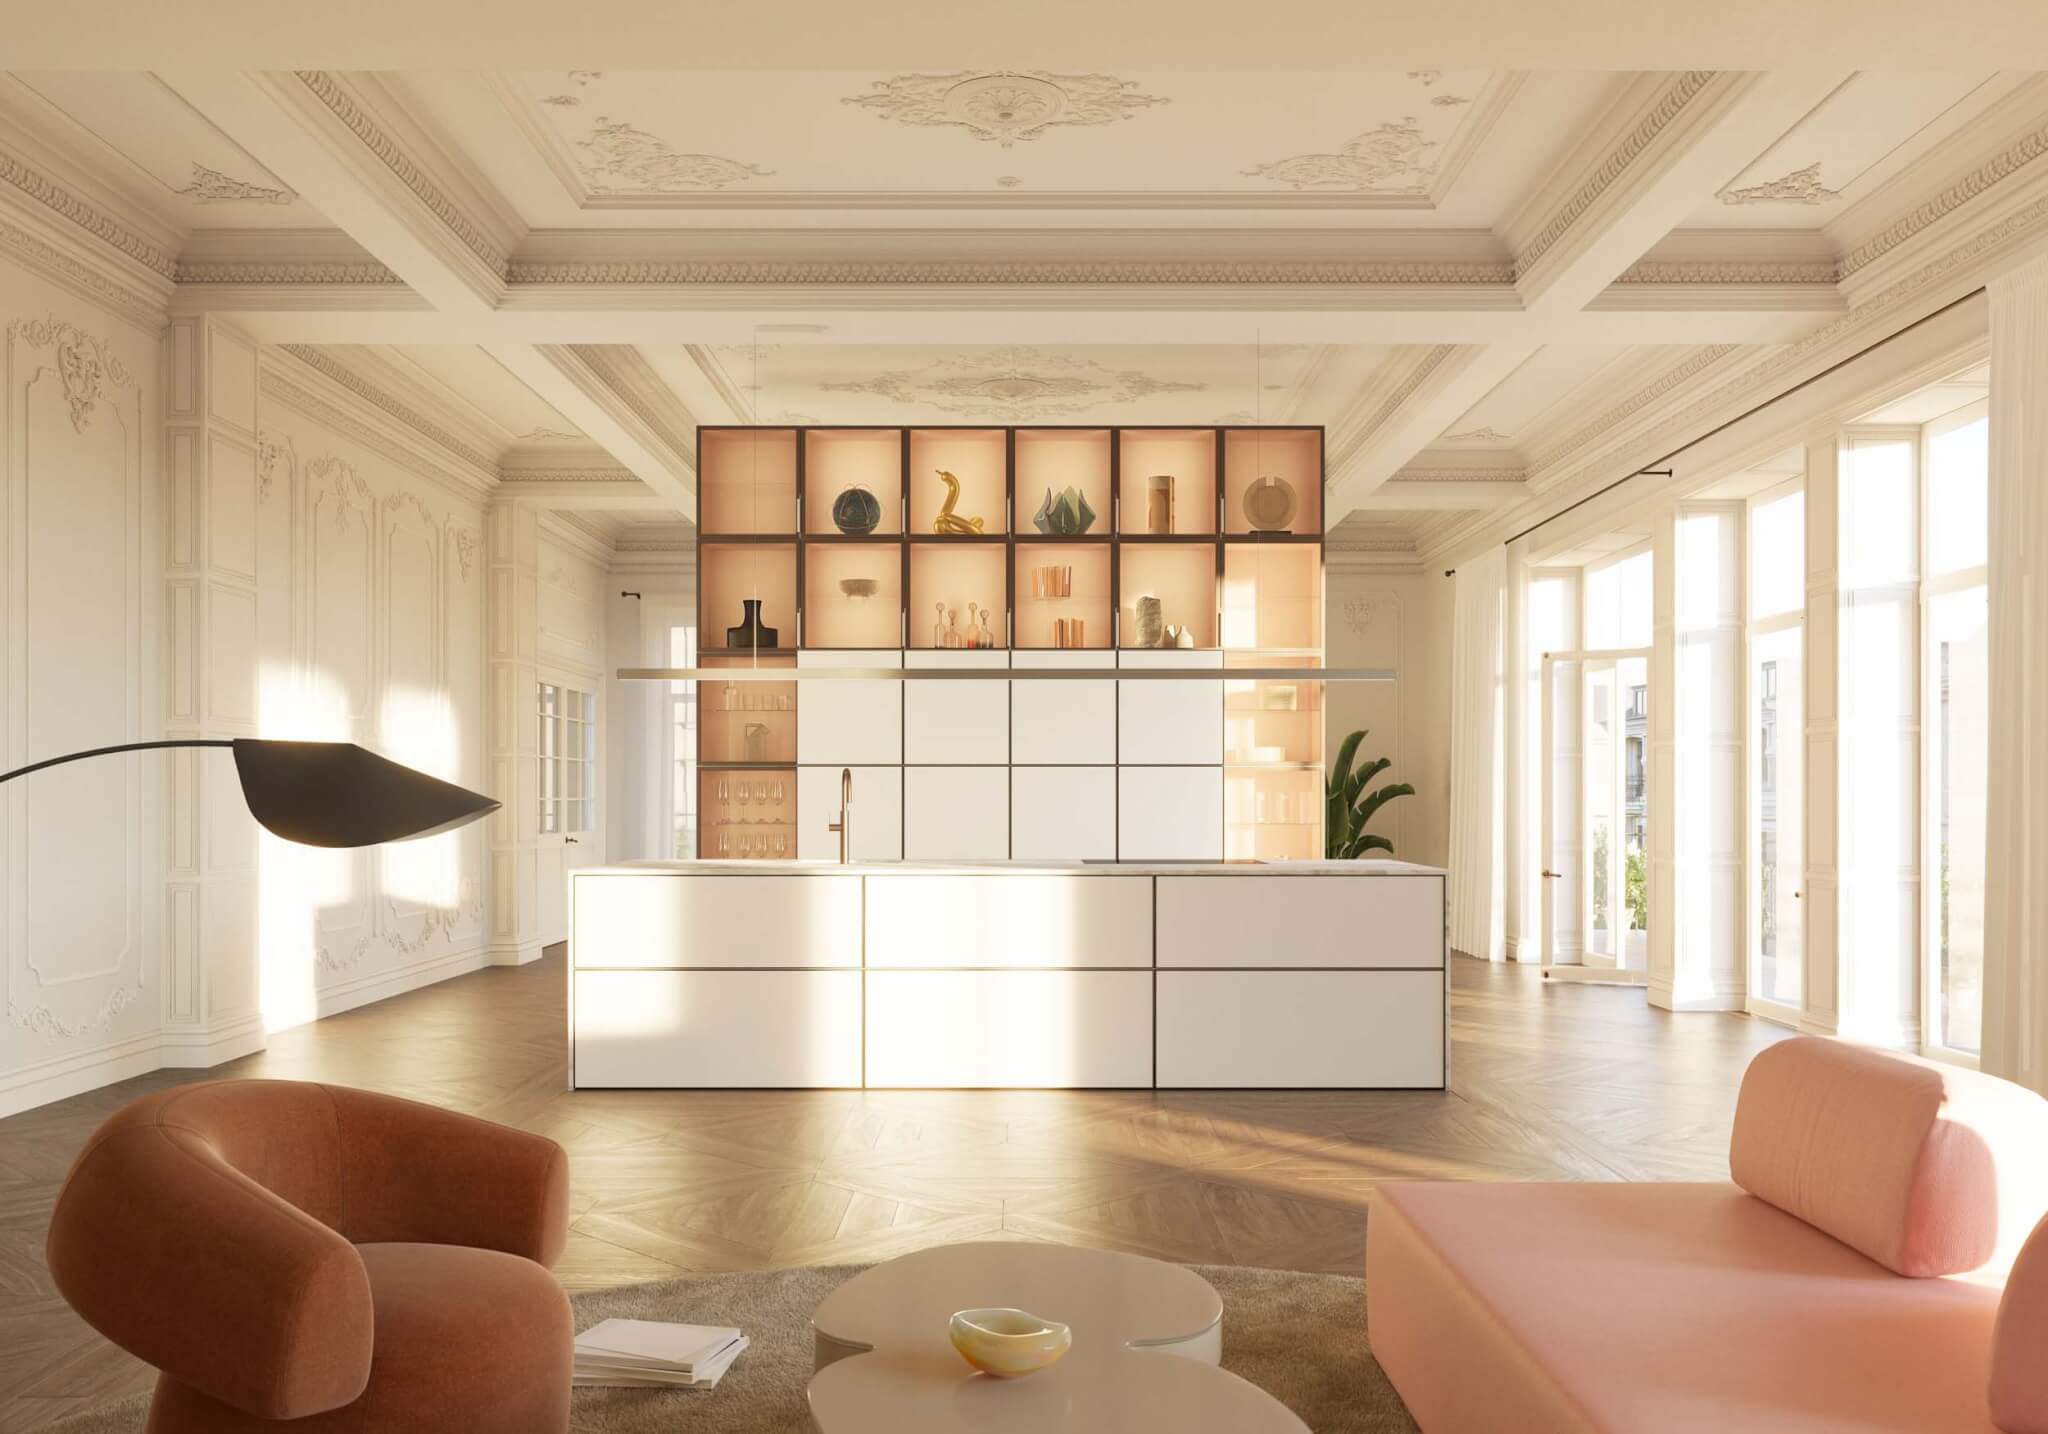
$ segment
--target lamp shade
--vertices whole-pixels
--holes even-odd
[[[352,743],[235,738],[232,745],[240,781],[250,812],[262,826],[284,840],[305,845],[334,848],[358,847],[433,835],[474,821],[499,807],[498,801],[389,760]]]

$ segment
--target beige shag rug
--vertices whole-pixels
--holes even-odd
[[[801,1434],[812,1430],[803,1393],[814,1369],[809,1316],[829,1291],[865,1266],[838,1266],[761,1273],[713,1274],[578,1294],[572,1299],[579,1331],[605,1318],[626,1317],[737,1325],[753,1342],[715,1390],[707,1391],[578,1390],[574,1397],[573,1434]],[[1223,1366],[1267,1391],[1298,1414],[1316,1434],[1409,1434],[1417,1428],[1369,1351],[1366,1335],[1364,1280],[1356,1277],[1217,1266],[1195,1267],[1220,1293],[1224,1308]],[[139,1434],[144,1426],[146,1395],[50,1426],[51,1434]]]

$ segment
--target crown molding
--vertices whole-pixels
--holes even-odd
[[[630,483],[645,488],[644,483],[628,469],[615,465],[598,467],[582,467],[504,466],[499,469],[500,484],[535,483],[580,483],[603,484]]]
[[[1528,474],[1525,468],[1518,466],[1411,466],[1397,470],[1389,481],[1419,484],[1439,483],[1448,484],[1473,483],[1518,483],[1526,481]]]
[[[507,271],[508,247],[457,200],[407,143],[391,132],[391,122],[362,94],[355,80],[324,70],[297,70],[271,77],[275,83],[296,85],[298,95],[309,98],[343,127],[391,176],[395,178],[492,278],[502,284]]]
[[[306,345],[288,344],[279,346],[279,351],[290,355],[366,403],[374,407],[470,467],[495,476],[498,468],[496,457],[472,446],[432,416],[412,407],[333,358],[321,349]]]
[[[1605,153],[1576,179],[1547,190],[1538,200],[1535,212],[1546,215],[1540,225],[1526,225],[1520,215],[1509,227],[1509,233],[1531,228],[1527,238],[1515,246],[1514,265],[1518,281],[1529,276],[1571,231],[1701,95],[1708,93],[1717,80],[1740,81],[1711,70],[1684,71],[1669,79],[1645,102],[1640,102],[1618,136],[1594,142],[1605,144]]]
[[[567,354],[603,392],[590,395],[601,402],[608,396],[643,430],[643,441],[650,440],[674,459],[679,472],[694,472],[696,419],[635,346],[615,345],[568,346]]]
[[[370,421],[360,410],[361,398],[323,373],[295,361],[287,368],[284,361],[270,356],[274,351],[265,351],[259,359],[259,391],[262,397],[288,407],[469,503],[481,505],[494,485],[463,468],[443,461],[444,455],[396,426]]]
[[[1866,270],[1934,227],[1983,200],[2004,197],[1995,191],[2015,177],[2039,178],[2048,167],[2039,163],[2048,153],[2048,124],[2029,131],[1844,254],[1839,268],[1844,281]]]
[[[1742,351],[1742,345],[1711,345],[1700,348],[1648,384],[1598,414],[1559,441],[1531,456],[1528,471],[1531,482],[1539,489],[1548,485],[1550,472],[1570,462],[1609,433],[1625,424],[1627,420],[1720,364],[1731,355]]]
[[[1510,286],[1512,266],[1500,263],[1332,261],[954,260],[680,260],[598,261],[514,259],[507,274],[512,285],[525,287],[600,286],[1078,286]]]
[[[0,253],[138,328],[154,333],[162,328],[167,318],[166,296],[154,295],[108,274],[73,251],[73,247],[20,227],[0,215]]]
[[[542,534],[556,539],[601,566],[608,564],[614,550],[614,536],[610,531],[595,524],[575,512],[544,509],[537,516],[537,527]],[[497,497],[510,496],[500,493]]]
[[[375,259],[279,261],[267,260],[199,259],[181,257],[176,264],[176,280],[180,286],[299,287],[404,287],[403,279]]]
[[[1840,266],[1832,259],[1772,261],[1738,260],[1662,260],[1651,258],[1638,261],[1613,280],[1614,285],[1721,286],[1760,287],[1784,285],[1833,287],[1840,276]]]
[[[1436,345],[1420,352],[1392,388],[1382,393],[1376,384],[1360,396],[1360,401],[1330,426],[1326,457],[1325,486],[1337,483],[1360,450],[1393,419],[1426,382],[1459,350],[1457,345]],[[1357,415],[1372,403],[1371,413],[1361,419]]]
[[[0,147],[0,183],[19,204],[61,221],[134,266],[140,279],[145,272],[167,282],[175,278],[175,257],[163,244],[149,237],[9,147]]]

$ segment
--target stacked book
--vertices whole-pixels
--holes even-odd
[[[611,1318],[576,1337],[573,1377],[575,1386],[713,1388],[750,1341],[737,1329]]]

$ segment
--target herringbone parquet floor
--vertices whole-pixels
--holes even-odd
[[[487,970],[275,1036],[268,1050],[208,1074],[318,1079],[388,1091],[547,1133],[572,1153],[574,1232],[558,1273],[572,1289],[662,1278],[682,1272],[876,1260],[936,1242],[997,1236],[1115,1247],[1176,1260],[1346,1271],[1362,1269],[1366,1195],[1387,1179],[1725,1179],[1725,1148],[1740,1070],[1778,1031],[1745,1017],[1654,1013],[1638,988],[1544,988],[1533,969],[1454,962],[1451,1088],[1447,1093],[1183,1094],[1065,1092],[564,1092],[563,963],[559,952],[527,968]],[[132,1098],[192,1076],[164,1071],[0,1121],[0,1431],[22,1431],[149,1386],[152,1373],[77,1321],[51,1286],[42,1255],[49,1211],[70,1159],[100,1119]]]

